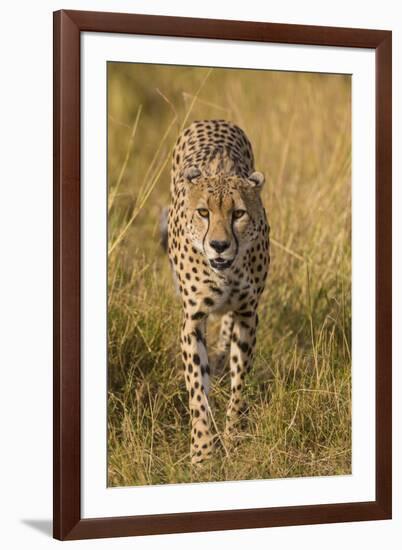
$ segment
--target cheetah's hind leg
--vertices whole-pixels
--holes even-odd
[[[160,217],[159,231],[160,235],[160,243],[164,251],[167,252],[168,248],[168,228],[169,208],[165,207],[161,210]]]

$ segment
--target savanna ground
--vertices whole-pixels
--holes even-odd
[[[351,78],[340,75],[230,70],[108,63],[108,160],[109,202],[108,309],[108,484],[112,486],[350,474],[351,470]],[[169,177],[171,150],[181,129],[196,119],[222,118],[233,121],[245,130],[255,150],[256,168],[267,175],[263,196],[271,227],[271,266],[267,287],[259,307],[260,322],[256,358],[245,389],[250,408],[248,427],[239,446],[228,456],[221,450],[200,470],[189,465],[189,411],[180,358],[179,339],[181,308],[173,287],[169,264],[159,242],[160,210],[169,203]],[[217,430],[221,431],[229,395],[229,376],[227,369],[212,381],[210,398]]]

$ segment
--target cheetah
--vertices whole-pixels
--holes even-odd
[[[244,131],[234,124],[224,120],[204,120],[194,122],[180,134],[174,148],[171,175],[171,201],[168,214],[168,255],[183,307],[183,320],[180,339],[185,382],[188,393],[191,422],[191,464],[199,464],[212,456],[215,442],[210,423],[208,393],[211,370],[224,363],[229,354],[231,392],[227,410],[224,437],[230,443],[239,427],[245,408],[242,396],[246,375],[251,369],[255,350],[258,319],[257,306],[267,278],[270,259],[269,252],[269,226],[260,193],[264,183],[264,175],[254,170],[254,159],[252,147]],[[219,340],[213,363],[207,352],[206,323],[211,314],[222,315]]]

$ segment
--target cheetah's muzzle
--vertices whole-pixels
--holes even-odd
[[[228,268],[232,265],[233,261],[234,260],[225,260],[222,258],[217,257],[219,258],[217,258],[213,260],[209,260],[209,262],[212,268],[218,270],[218,271],[222,271]]]
[[[223,120],[195,121],[179,135],[173,154],[171,194],[168,222],[168,254],[183,306],[183,321],[181,331],[181,352],[186,386],[189,396],[189,409],[191,420],[191,463],[200,464],[216,451],[216,436],[210,422],[208,393],[211,368],[206,337],[207,320],[211,313],[222,314],[220,334],[213,367],[225,364],[226,357],[230,354],[230,396],[226,416],[225,437],[232,438],[241,427],[243,401],[242,396],[246,375],[251,369],[256,345],[257,315],[258,302],[267,278],[269,262],[269,228],[260,193],[265,177],[254,169],[254,159],[251,145],[245,133],[238,126]]]

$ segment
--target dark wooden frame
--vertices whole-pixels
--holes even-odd
[[[247,528],[385,519],[391,518],[392,500],[391,422],[391,148],[391,79],[392,35],[390,31],[337,28],[249,22],[62,10],[54,13],[54,324],[54,536],[60,540]],[[80,497],[80,212],[80,37],[84,31],[283,43],[365,48],[375,49],[376,63],[376,501],[366,502],[251,509],[91,519],[81,519]]]

